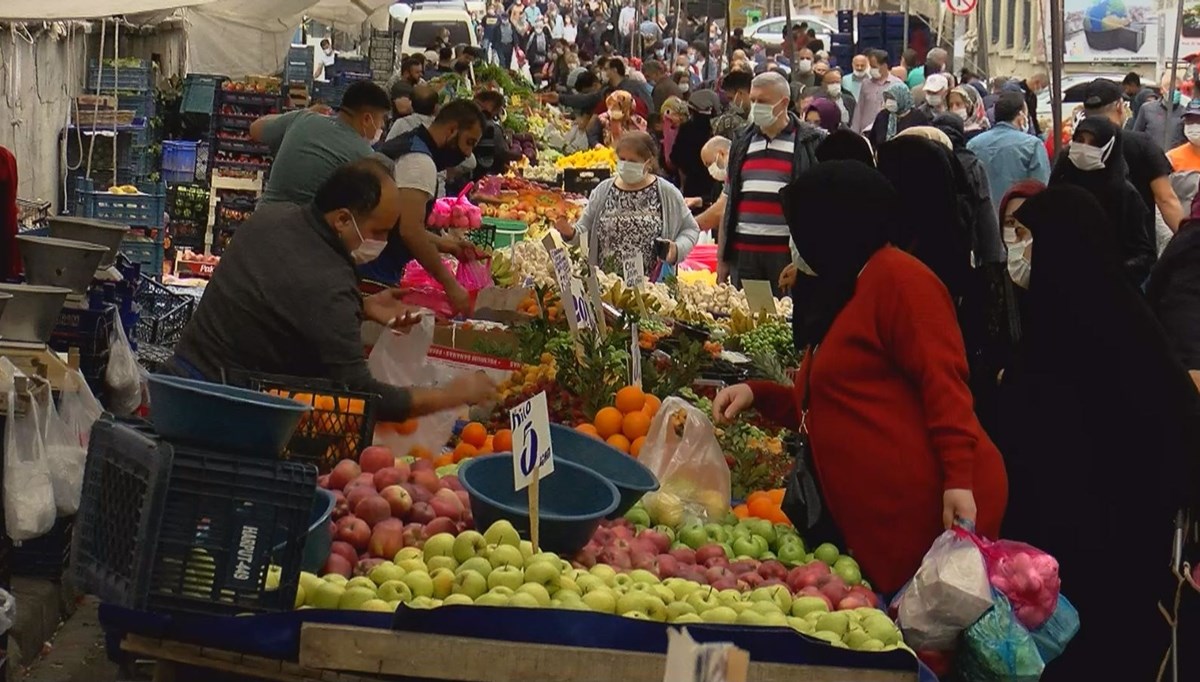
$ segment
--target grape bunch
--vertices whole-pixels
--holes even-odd
[[[745,333],[738,336],[737,340],[741,351],[748,356],[773,356],[781,358],[789,358],[795,355],[792,330],[789,324],[782,320],[770,320]]]

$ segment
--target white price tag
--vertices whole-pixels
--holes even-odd
[[[672,628],[668,628],[668,644],[663,682],[747,682],[749,659],[748,653],[729,642],[696,643],[685,627],[682,631]]]
[[[560,289],[560,294],[564,299],[570,290],[570,283],[572,275],[572,269],[570,259],[566,249],[558,248],[549,251],[556,278]]]
[[[576,278],[571,278],[569,287],[571,303],[577,328],[596,330],[596,320],[589,303],[582,282]]]
[[[623,278],[627,287],[634,289],[638,288],[644,283],[645,277],[644,263],[642,254],[639,252],[622,260],[623,272]]]
[[[513,444],[513,467],[515,490],[521,490],[529,486],[536,469],[540,480],[554,471],[554,464],[549,426],[548,411],[545,392],[541,392],[510,410],[510,422]]]
[[[764,280],[743,280],[742,285],[747,300],[747,304],[752,314],[763,312],[773,315],[777,313],[772,285]]]
[[[638,327],[636,321],[630,325],[631,333],[630,358],[630,377],[629,381],[630,385],[641,387],[642,383],[641,358]]]

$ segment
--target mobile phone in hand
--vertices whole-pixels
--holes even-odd
[[[671,240],[660,238],[655,239],[655,254],[658,259],[665,261],[668,259]]]

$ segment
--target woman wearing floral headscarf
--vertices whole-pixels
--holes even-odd
[[[680,127],[688,120],[689,109],[686,102],[678,97],[670,96],[665,101],[659,113],[662,121],[662,138],[663,142],[661,153],[664,168],[673,175],[676,170],[670,160],[671,153]]]
[[[607,96],[605,100],[607,111],[599,115],[593,124],[594,129],[589,136],[593,145],[600,143],[610,147],[614,146],[616,141],[626,132],[633,130],[646,131],[646,121],[634,113],[634,102],[633,97],[629,92],[622,90],[615,90]]]
[[[947,101],[950,112],[962,119],[966,141],[970,141],[973,137],[986,130],[991,126],[977,91],[974,87],[968,85],[955,88],[948,94]]]
[[[869,139],[874,147],[878,147],[901,131],[911,127],[931,125],[930,118],[921,110],[914,108],[911,92],[903,83],[893,83],[884,90],[883,97],[884,107],[877,115],[869,134]]]

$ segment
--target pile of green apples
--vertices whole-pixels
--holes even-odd
[[[498,521],[482,533],[469,530],[455,536],[445,532],[429,538],[422,548],[402,548],[392,560],[373,565],[367,574],[348,578],[335,573],[322,577],[302,572],[296,598],[296,608],[339,609],[391,613],[402,604],[415,609],[457,605],[499,606],[585,610],[617,615],[632,619],[681,624],[706,623],[787,627],[833,645],[867,651],[890,650],[902,646],[899,630],[883,612],[872,608],[831,612],[828,600],[814,597],[794,597],[786,585],[761,586],[745,593],[736,589],[720,589],[679,577],[661,579],[645,568],[623,572],[603,563],[587,568],[578,567],[550,552],[535,552],[531,543],[523,540],[508,521]]]

